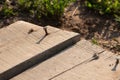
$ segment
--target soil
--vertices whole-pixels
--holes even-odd
[[[110,15],[100,15],[97,11],[89,9],[82,5],[83,3],[82,1],[78,1],[78,2],[72,4],[68,7],[65,10],[64,15],[61,20],[62,21],[50,20],[52,19],[43,18],[40,20],[35,20],[37,19],[30,17],[32,16],[27,16],[27,14],[22,15],[24,14],[21,13],[20,15],[9,17],[11,18],[4,18],[0,19],[0,27],[6,26],[10,24],[19,20],[23,20],[26,21],[42,26],[50,25],[52,26],[59,27],[59,28],[80,33],[82,39],[83,38],[84,38],[90,41],[94,44],[101,46],[104,48],[109,50],[117,54],[120,54],[120,24],[116,22],[112,16]]]
[[[120,54],[120,24],[114,20],[114,17],[110,15],[100,15],[97,11],[89,9],[81,4],[84,4],[81,2],[77,2],[75,3],[70,5],[66,10],[64,14],[65,15],[63,19],[62,28],[68,30],[80,33],[81,34],[81,38],[84,38],[91,41],[94,45],[95,44],[102,46],[102,47],[107,49],[115,53]]]

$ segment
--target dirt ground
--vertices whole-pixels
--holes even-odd
[[[117,23],[111,15],[107,15],[103,16],[102,14],[102,16],[98,13],[93,10],[91,10],[87,8],[82,5],[84,3],[81,1],[79,1],[75,3],[70,5],[70,6],[65,9],[64,15],[61,20],[62,21],[57,21],[49,19],[49,20],[45,18],[40,20],[36,20],[35,18],[32,18],[26,14],[22,14],[8,18],[0,18],[0,27],[6,26],[10,24],[19,20],[23,20],[26,21],[39,25],[44,26],[49,25],[61,28],[62,29],[63,29],[80,33],[81,37],[91,41],[94,44],[102,46],[102,47],[107,49],[115,53],[120,54],[120,24]]]
[[[120,24],[117,23],[111,15],[107,15],[103,16],[93,10],[91,10],[87,8],[84,6],[82,6],[82,2],[79,2],[72,4],[66,9],[63,20],[62,28],[68,30],[80,33],[82,38],[84,38],[91,41],[94,45],[95,44],[99,45],[105,48],[110,50],[115,53],[120,54]]]

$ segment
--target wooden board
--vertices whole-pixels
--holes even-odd
[[[88,41],[84,40],[82,40],[76,44],[68,49],[67,49],[59,54],[55,56],[50,59],[47,60],[40,64],[33,67],[13,78],[10,80],[120,80],[117,78],[120,78],[120,67],[118,64],[116,71],[111,71],[114,66],[115,58],[112,58],[113,54],[112,52],[106,51],[100,47],[92,44]],[[90,61],[94,53],[99,53],[99,58],[96,60]]]
[[[49,35],[45,36],[45,33],[42,27],[26,22],[22,21],[18,21],[18,22],[12,24],[7,27],[0,29],[0,80],[6,80],[25,70],[30,67],[45,60],[62,50],[80,40],[79,36],[80,38],[79,34],[62,30],[48,26],[48,29]],[[32,28],[33,32],[29,33],[29,32]]]

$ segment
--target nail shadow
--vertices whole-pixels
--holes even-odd
[[[40,39],[37,43],[36,41],[36,44],[40,44],[40,42],[44,40],[47,36],[48,35],[45,35],[41,38]]]

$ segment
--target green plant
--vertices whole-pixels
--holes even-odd
[[[115,14],[120,15],[120,0],[86,0],[86,3],[85,3],[87,7],[92,8],[98,10],[100,14]]]
[[[53,16],[60,17],[63,13],[65,8],[69,3],[70,2],[73,0],[42,0],[41,2],[44,7],[45,8],[42,8],[43,13],[42,14],[42,15],[49,16]]]
[[[10,4],[9,5],[3,0],[0,1],[0,2],[2,5],[2,9],[0,6],[0,16],[5,17],[9,17],[15,15],[16,15],[16,13],[20,14],[21,12],[23,15],[23,12],[27,14],[29,16],[31,16],[39,19],[39,18],[43,17],[53,19],[51,18],[56,19],[61,19],[59,18],[63,15],[65,7],[71,2],[76,0],[17,0],[17,4],[14,6]]]
[[[43,16],[51,18],[56,18],[56,19],[61,17],[63,13],[65,8],[70,2],[75,1],[73,0],[18,0],[18,5],[22,11],[23,9],[29,11],[27,12],[31,12],[29,13],[37,17],[37,18],[41,18],[39,17]]]
[[[33,4],[33,0],[18,0],[18,5],[21,10],[29,10]]]
[[[0,12],[0,16],[5,17],[5,18],[8,17],[15,15],[14,11],[12,10],[14,9],[8,6],[6,5],[8,4],[4,4],[2,7],[1,11]]]

